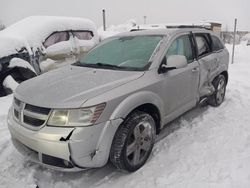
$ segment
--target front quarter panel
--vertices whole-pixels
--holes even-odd
[[[163,111],[164,109],[162,103],[163,105],[163,102],[160,97],[156,94],[150,91],[140,91],[138,92],[133,94],[124,99],[115,109],[110,117],[110,119],[125,118],[126,118],[129,113],[136,108],[141,105],[146,104],[152,104],[156,106],[162,114],[161,113],[161,118],[163,115]]]

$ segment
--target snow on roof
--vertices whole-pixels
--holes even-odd
[[[2,35],[27,40],[27,41],[32,43],[43,42],[46,38],[49,35],[55,31],[76,30],[88,30],[95,31],[96,29],[95,24],[91,21],[87,19],[82,18],[70,17],[65,17],[45,16],[32,16],[24,19],[8,27],[4,30],[0,32],[0,36]]]
[[[66,17],[44,16],[32,16],[24,19],[8,27],[0,32],[0,38],[1,42],[0,47],[0,57],[6,56],[22,47],[29,45],[29,46],[36,47],[40,46],[43,41],[51,34],[56,31],[75,30],[88,30],[92,31],[97,36],[96,28],[95,24],[90,20],[82,18],[72,17]]]

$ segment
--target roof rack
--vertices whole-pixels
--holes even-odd
[[[175,29],[194,28],[201,29],[212,30],[211,27],[203,25],[165,25],[164,27],[167,29]],[[150,28],[149,26],[148,28],[140,27],[138,24],[137,28],[134,28],[129,31],[131,32],[145,30],[151,29]],[[155,26],[150,26],[153,28],[155,28]]]
[[[210,30],[212,29],[205,26],[190,25],[180,25],[178,26],[166,26],[166,28],[194,28],[203,29]]]

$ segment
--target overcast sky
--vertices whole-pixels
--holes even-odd
[[[118,0],[0,0],[0,19],[4,24],[8,25],[27,16],[34,15],[74,16],[89,18],[95,22],[99,27],[102,23],[102,9],[106,9],[107,15],[107,25],[114,24],[123,23],[130,19],[135,19],[139,25],[143,23],[143,16],[147,16],[147,23],[186,23],[197,22],[206,20],[213,21],[220,21],[223,25],[224,28],[232,29],[233,27],[234,18],[238,18],[238,30],[250,30],[250,0],[122,0],[124,1]]]

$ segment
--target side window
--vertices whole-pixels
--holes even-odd
[[[202,34],[200,35],[196,35],[195,37],[197,45],[198,51],[198,57],[205,55],[209,53],[210,53],[210,41],[209,37],[206,36],[208,35],[204,35]]]
[[[55,32],[50,35],[45,41],[43,44],[45,48],[46,48],[52,45],[60,42],[69,40],[69,34],[65,31],[61,32]]]
[[[74,31],[72,32],[74,36],[78,38],[80,40],[91,40],[93,37],[93,33],[90,31]]]
[[[194,57],[191,44],[190,39],[188,35],[183,35],[185,36],[182,36],[173,41],[173,42],[169,48],[166,54],[166,58],[167,58],[172,55],[182,55],[186,57],[188,61],[189,62],[193,60],[194,58]]]
[[[218,37],[212,35],[211,37],[212,39],[212,50],[214,51],[218,51],[224,48],[224,46],[221,42]]]

